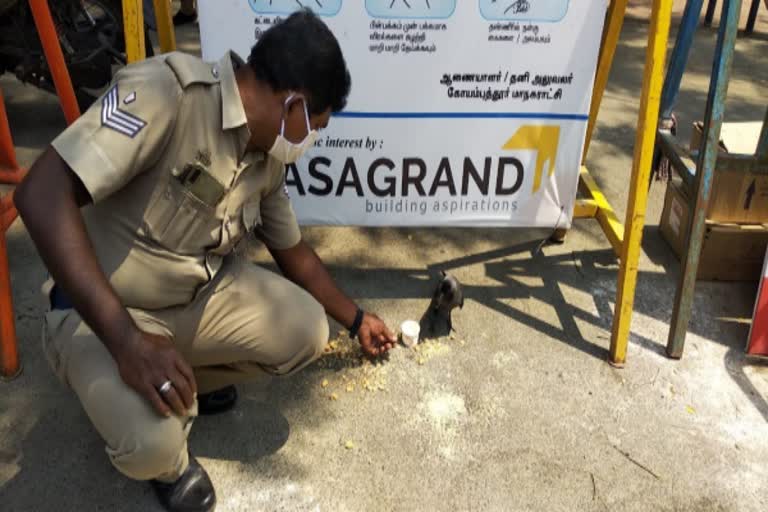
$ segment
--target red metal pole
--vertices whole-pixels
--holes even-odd
[[[16,342],[15,322],[13,310],[10,279],[8,263],[5,233],[5,225],[0,233],[0,376],[4,379],[14,379],[21,371]]]
[[[54,83],[67,123],[71,124],[80,116],[80,112],[67,67],[60,46],[56,29],[51,16],[47,0],[29,0],[37,29]]]
[[[0,91],[0,182],[5,183],[15,183],[13,180],[15,172],[18,166],[15,156],[15,151],[9,125],[4,101],[1,89]]]
[[[18,355],[6,241],[5,232],[17,216],[11,193],[0,198],[0,378],[12,379],[20,373],[21,369]],[[57,32],[51,16],[47,0],[29,0],[35,23],[66,121],[70,125],[80,116],[80,112],[70,77],[59,42]],[[18,167],[2,94],[0,92],[0,182],[18,184],[26,173]]]
[[[13,192],[0,197],[0,378],[11,380],[20,373],[20,364],[18,355],[8,262],[6,245],[5,232],[17,216],[16,210],[13,203]],[[3,98],[0,90],[0,183],[17,184],[23,177],[24,173],[18,166]]]
[[[17,215],[17,211],[13,202],[13,190],[11,192],[0,198],[0,233],[4,233],[8,229],[15,219]]]

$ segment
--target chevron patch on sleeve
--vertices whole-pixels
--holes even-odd
[[[102,126],[109,128],[131,138],[135,137],[147,124],[145,121],[134,115],[119,108],[119,95],[118,84],[115,84],[104,97],[102,101],[101,118]]]

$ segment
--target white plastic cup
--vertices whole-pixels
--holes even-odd
[[[411,320],[407,320],[401,324],[401,336],[403,344],[407,347],[412,347],[418,344],[420,331],[420,326],[418,322]]]

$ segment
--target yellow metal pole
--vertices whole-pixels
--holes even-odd
[[[582,165],[586,160],[603,95],[606,88],[614,57],[623,24],[625,12],[628,0],[612,0],[607,13],[608,24],[605,30],[600,52],[598,65],[591,103],[590,112],[583,153]]]
[[[617,297],[610,348],[610,363],[621,367],[625,362],[632,315],[648,192],[648,186],[655,143],[664,73],[664,62],[666,54],[673,0],[654,0],[648,42],[638,125],[636,138],[629,199],[625,223],[624,243],[622,248]]]
[[[601,226],[617,257],[621,257],[621,253],[623,245],[624,227],[619,220],[607,199],[585,166],[582,166],[580,172],[579,189],[588,199],[592,199],[598,207],[595,216]]]
[[[593,199],[577,199],[574,208],[573,219],[590,218],[594,218],[596,215],[599,208],[597,202]]]
[[[167,0],[153,0],[155,16],[156,20],[161,51],[163,53],[171,52],[176,50],[176,44],[175,33],[170,8],[170,2]]]
[[[127,63],[130,63],[142,60],[146,57],[146,53],[142,4],[142,0],[122,0]]]

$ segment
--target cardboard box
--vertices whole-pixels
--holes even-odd
[[[758,224],[768,222],[768,169],[763,173],[749,173],[715,169],[712,190],[707,216],[708,220],[719,223]],[[751,155],[755,153],[762,122],[743,122],[741,123],[723,123],[721,131],[720,150],[723,154],[744,154]],[[704,124],[695,121],[690,146],[691,151],[700,149]]]
[[[706,229],[700,257],[697,279],[704,280],[731,281],[758,281],[761,275],[761,271],[768,241],[768,227],[760,224],[754,225],[724,224],[707,221]],[[690,213],[688,200],[682,187],[672,182],[668,184],[660,226],[661,234],[679,258],[683,252],[688,221]]]

